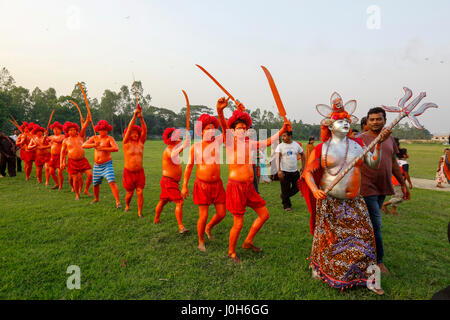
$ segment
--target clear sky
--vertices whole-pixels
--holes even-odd
[[[50,1],[0,0],[0,65],[8,69],[18,84],[30,89],[54,87],[58,95],[69,94],[77,81],[85,81],[90,95],[100,99],[104,89],[118,90],[122,84],[132,84],[132,72],[152,97],[152,104],[177,111],[185,105],[181,89],[186,90],[192,104],[203,104],[213,107],[222,93],[194,64],[200,64],[213,74],[230,92],[250,109],[261,108],[278,112],[261,66],[266,66],[274,78],[290,119],[300,119],[308,123],[319,123],[322,117],[315,112],[315,104],[328,103],[332,91],[340,92],[344,100],[356,99],[359,103],[355,115],[361,117],[370,108],[381,104],[396,105],[403,94],[402,87],[407,85],[416,96],[421,90],[427,92],[424,102],[435,102],[441,108],[428,110],[419,120],[433,133],[450,133],[450,0],[418,1],[395,0],[385,1],[330,1],[270,1],[236,0],[218,1],[211,0],[121,1]]]

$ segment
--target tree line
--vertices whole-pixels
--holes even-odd
[[[58,96],[54,87],[43,90],[37,87],[32,90],[16,85],[15,80],[6,68],[1,68],[0,73],[0,130],[9,136],[15,128],[8,120],[13,116],[21,125],[21,121],[34,122],[46,128],[52,110],[55,110],[52,121],[58,121],[63,124],[66,120],[80,124],[80,118],[78,110],[69,100],[74,101],[80,108],[84,118],[87,114],[87,111],[84,98],[79,86],[75,83],[71,94]],[[143,115],[148,127],[148,139],[160,139],[166,127],[186,127],[186,106],[178,112],[165,108],[151,105],[151,94],[145,94],[141,81],[137,81],[128,86],[123,84],[117,92],[109,89],[105,89],[99,102],[97,98],[90,98],[86,84],[81,82],[85,91],[94,121],[102,119],[107,120],[113,127],[112,134],[116,140],[122,140],[124,131],[133,115],[136,106],[135,87],[140,105],[143,111]],[[283,124],[283,120],[279,115],[267,110],[263,110],[259,107],[253,108],[246,108],[253,121],[253,125],[256,130],[280,128]],[[320,139],[320,124],[305,124],[300,120],[291,119],[293,135],[296,140],[308,140],[310,136]],[[406,124],[396,126],[393,131],[393,136],[403,139],[430,139],[433,135],[427,130],[418,130]],[[203,113],[216,114],[215,106],[211,107],[204,105],[190,105],[190,128],[194,128],[194,121]],[[87,135],[93,135],[92,126],[88,126]],[[351,128],[360,130],[359,124],[354,124]],[[236,108],[230,100],[230,108]]]

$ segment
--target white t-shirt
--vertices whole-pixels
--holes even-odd
[[[298,170],[297,165],[298,160],[297,159],[297,154],[303,153],[303,149],[297,142],[293,141],[291,142],[293,143],[287,144],[283,142],[278,145],[275,151],[277,153],[281,153],[281,159],[280,163],[281,171],[291,172],[295,172]]]

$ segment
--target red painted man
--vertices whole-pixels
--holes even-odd
[[[86,173],[86,183],[84,191],[84,194],[89,195],[89,187],[92,182],[92,168],[85,156],[85,152],[82,147],[85,137],[85,133],[90,120],[90,116],[89,114],[80,131],[79,127],[76,123],[66,122],[64,125],[64,131],[67,137],[63,141],[61,151],[61,158],[60,169],[63,170],[66,168],[66,156],[68,156],[67,169],[68,174],[73,180],[73,187],[76,194],[76,201],[80,198],[81,187],[83,183],[82,173]]]
[[[199,206],[199,218],[197,224],[197,228],[199,240],[198,248],[202,251],[206,251],[204,235],[206,233],[209,239],[212,239],[211,233],[211,229],[225,217],[226,213],[225,202],[226,204],[226,195],[220,175],[220,166],[219,151],[223,141],[223,136],[215,137],[216,130],[219,126],[219,121],[214,117],[207,114],[202,114],[197,121],[195,128],[195,134],[203,139],[192,145],[190,149],[188,163],[185,170],[182,193],[184,200],[189,196],[188,183],[194,164],[196,164],[196,178],[193,193],[193,200],[195,204]],[[207,225],[209,205],[215,204],[216,213]]]
[[[50,160],[48,164],[50,169],[50,174],[52,178],[55,182],[55,186],[51,189],[58,189],[56,188],[62,189],[64,178],[63,171],[60,167],[60,158],[62,143],[65,137],[61,134],[63,130],[63,125],[56,121],[50,127],[54,134],[47,138],[51,146],[51,155]],[[56,170],[58,170],[58,175],[56,174]]]
[[[24,169],[27,182],[30,179],[33,163],[35,161],[36,151],[34,150],[28,150],[28,146],[30,142],[32,137],[31,130],[33,129],[34,123],[23,122],[21,126],[22,134],[18,138],[16,144],[20,149],[20,157],[24,162]]]
[[[113,127],[105,120],[100,120],[94,128],[99,134],[92,137],[85,142],[82,146],[83,149],[95,148],[94,155],[93,183],[94,199],[91,204],[99,201],[99,191],[103,178],[106,178],[109,184],[116,202],[116,208],[121,208],[118,189],[113,168],[113,163],[111,155],[111,152],[118,152],[119,148],[113,137],[107,134],[112,131]]]
[[[247,129],[251,127],[252,121],[249,115],[245,112],[239,110],[244,110],[242,104],[238,104],[238,110],[234,111],[232,117],[226,121],[223,112],[228,103],[228,99],[222,98],[217,101],[217,108],[220,122],[224,132],[229,128],[232,129],[225,135],[226,141],[226,149],[227,161],[229,169],[229,179],[227,184],[226,201],[226,208],[233,216],[234,221],[232,229],[230,231],[228,257],[238,264],[240,260],[236,253],[236,244],[241,230],[243,226],[243,220],[247,205],[251,207],[258,215],[252,225],[249,233],[242,246],[242,248],[251,250],[255,252],[259,252],[263,250],[253,245],[253,239],[257,233],[269,218],[269,213],[266,207],[266,203],[256,191],[253,182],[254,176],[252,164],[252,153],[263,147],[267,147],[277,140],[282,133],[288,130],[291,124],[285,123],[280,131],[265,141],[258,141],[248,138],[247,133]]]
[[[35,160],[36,170],[36,175],[38,183],[42,183],[42,178],[43,168],[45,164],[46,177],[48,173],[49,169],[46,163],[50,162],[50,149],[51,147],[44,135],[45,129],[39,125],[35,124],[31,132],[34,136],[30,141],[28,146],[28,150],[35,150],[36,152]],[[46,180],[46,185],[48,185],[47,178]]]
[[[178,223],[179,233],[187,233],[190,229],[185,228],[182,222],[183,208],[183,199],[180,192],[179,185],[182,175],[182,171],[180,154],[188,145],[190,141],[189,133],[183,143],[181,143],[180,130],[173,128],[167,128],[163,134],[163,138],[164,142],[167,146],[163,153],[162,166],[162,177],[160,183],[161,189],[160,200],[156,207],[155,212],[154,224],[160,223],[160,215],[165,205],[169,202],[173,202],[176,204],[175,215]]]
[[[138,207],[138,216],[143,217],[142,213],[143,203],[143,190],[145,186],[145,175],[143,167],[143,158],[144,146],[147,136],[147,127],[142,114],[141,109],[138,104],[138,107],[134,113],[133,117],[124,132],[123,145],[125,164],[123,174],[123,186],[127,192],[125,199],[126,206],[125,211],[129,211],[129,206],[135,190],[136,190]],[[139,118],[141,127],[134,124],[137,117]]]

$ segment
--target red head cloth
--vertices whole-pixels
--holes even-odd
[[[63,125],[61,124],[57,121],[55,121],[50,127],[51,130],[55,130],[53,129],[58,128],[61,130],[63,130]]]
[[[80,129],[78,124],[67,121],[66,121],[63,127],[63,131],[67,136],[70,128],[75,128],[78,133]]]
[[[178,129],[172,127],[170,128],[166,128],[163,134],[163,140],[166,145],[169,145],[177,142],[179,137],[181,133]]]
[[[228,119],[227,124],[229,128],[232,128],[232,126],[236,121],[241,120],[245,122],[248,130],[250,128],[252,124],[252,120],[248,113],[237,110],[235,110],[230,118]]]
[[[45,132],[45,128],[42,127],[37,124],[36,123],[33,127],[32,131],[30,132],[33,134],[35,134],[40,131],[43,132]]]
[[[138,132],[139,137],[140,137],[142,130],[140,126],[134,125],[133,125],[131,130],[133,131],[133,130]],[[123,133],[123,137],[125,137],[128,127],[126,128],[125,129]]]
[[[105,120],[100,120],[94,128],[97,131],[105,130],[109,132],[113,130],[113,127]]]
[[[202,132],[204,128],[210,124],[213,124],[216,130],[219,126],[219,122],[217,118],[213,116],[211,116],[207,114],[202,114],[198,119],[195,125],[195,132],[198,137],[202,136]]]
[[[32,131],[35,125],[35,123],[33,122],[29,122],[27,127],[30,132]]]
[[[26,123],[25,120],[20,127],[22,130],[22,131],[26,129],[24,128],[28,128],[29,125],[27,121]]]

